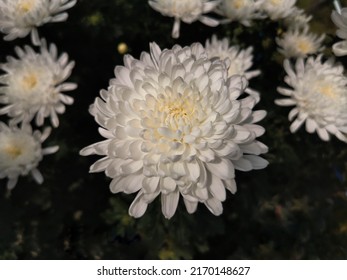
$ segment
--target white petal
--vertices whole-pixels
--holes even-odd
[[[305,120],[305,118],[300,118],[302,119],[297,118],[291,125],[290,127],[290,131],[293,133],[295,133],[301,126]]]
[[[280,106],[292,106],[297,104],[297,102],[293,99],[287,98],[289,99],[277,99],[275,100],[275,104],[279,105]]]
[[[324,141],[329,141],[330,139],[330,137],[326,129],[324,128],[317,128],[317,132],[320,138]]]
[[[262,169],[264,168],[269,164],[268,161],[258,156],[254,155],[245,155],[244,158],[251,162],[253,169]]]
[[[198,202],[196,201],[190,201],[186,199],[184,199],[184,203],[188,213],[190,214],[194,213],[197,209]]]
[[[35,168],[35,169],[32,170],[31,173],[33,177],[38,184],[42,184],[44,180],[42,175],[40,171],[39,170]]]
[[[90,166],[90,168],[89,172],[92,173],[104,171],[109,165],[112,161],[112,159],[108,157],[104,157],[95,162],[94,164]]]
[[[148,205],[143,199],[143,193],[141,192],[139,192],[134,200],[131,205],[129,209],[129,215],[134,217],[137,218],[141,217],[146,212]]]
[[[142,182],[143,190],[144,193],[153,193],[157,190],[159,182],[159,177],[144,177]]]
[[[305,125],[306,127],[306,131],[310,133],[312,133],[316,130],[317,126],[316,122],[312,119],[311,118],[307,118],[306,121]]]
[[[220,201],[224,201],[226,198],[226,193],[224,185],[221,179],[213,175],[211,177],[211,184],[209,188],[212,195],[212,196],[216,198]]]
[[[175,18],[173,27],[172,32],[172,37],[176,39],[179,38],[180,34],[180,20],[179,18]]]
[[[234,167],[231,161],[227,159],[223,158],[220,158],[215,161],[207,163],[205,163],[205,165],[210,172],[219,178],[225,180],[231,179],[235,177],[235,172]]]
[[[211,198],[204,202],[204,203],[209,210],[215,215],[218,216],[222,214],[223,212],[223,208],[221,203],[218,199],[214,198]]]
[[[44,148],[42,151],[43,155],[47,155],[52,154],[58,151],[59,150],[59,146],[51,146],[53,147]]]
[[[9,178],[7,184],[7,188],[8,190],[12,190],[16,185],[18,181],[18,177],[12,177],[14,178]]]
[[[178,203],[179,199],[179,191],[177,190],[174,192],[169,193],[167,194],[163,194],[162,192],[161,199],[162,211],[165,217],[165,218],[169,219],[174,215],[177,208]]]
[[[142,185],[143,175],[141,174],[137,174],[135,175],[131,175],[122,177],[112,180],[111,184],[110,185],[110,189],[112,193],[116,193],[121,191],[128,194],[133,193],[141,189]]]
[[[162,192],[171,192],[175,191],[177,186],[175,181],[171,178],[169,177],[165,177],[160,179],[160,188]]]
[[[225,185],[226,188],[233,194],[235,194],[237,190],[237,188],[236,181],[233,179],[229,180],[225,180],[223,181]]]

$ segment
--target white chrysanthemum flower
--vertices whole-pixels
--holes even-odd
[[[236,193],[235,169],[246,171],[263,168],[267,165],[267,161],[261,158],[260,154],[267,152],[267,147],[255,139],[264,133],[264,127],[254,124],[265,117],[266,111],[251,111],[256,101],[250,96],[243,99],[238,99],[247,85],[247,80],[240,76],[228,77],[227,65],[221,59],[209,59],[203,47],[198,43],[183,48],[177,45],[170,49],[161,50],[154,42],[150,48],[150,54],[143,52],[139,61],[128,55],[124,57],[124,66],[116,66],[115,71],[116,78],[111,80],[108,90],[101,90],[101,98],[96,99],[92,111],[100,127],[99,132],[106,140],[86,147],[81,151],[81,155],[95,154],[105,156],[91,166],[90,172],[105,172],[107,176],[113,178],[110,187],[112,192],[138,193],[129,210],[129,214],[137,218],[144,214],[149,203],[161,194],[162,212],[166,218],[170,218],[175,214],[180,194],[189,213],[195,212],[199,201],[204,203],[213,214],[219,215],[224,211],[221,203],[226,197],[226,189]]]
[[[252,67],[253,61],[253,48],[249,47],[246,49],[240,49],[239,46],[231,46],[227,37],[219,41],[215,34],[213,35],[210,42],[209,38],[206,42],[205,47],[207,54],[209,58],[217,57],[223,60],[227,58],[230,60],[230,65],[228,69],[228,76],[241,75],[245,76],[248,80],[259,75],[261,73],[260,70],[256,70],[248,71]]]
[[[264,0],[223,0],[221,4],[217,6],[215,12],[227,18],[229,22],[232,21],[238,21],[242,24],[246,26],[251,26],[251,21],[255,19],[259,19],[264,17],[263,13],[259,10],[261,5]]]
[[[46,128],[43,133],[36,131],[32,132],[31,126],[27,125],[23,126],[20,130],[17,126],[8,126],[1,122],[0,123],[0,178],[8,178],[7,187],[9,189],[13,189],[17,182],[19,176],[27,176],[30,172],[36,182],[40,184],[43,182],[43,178],[37,167],[43,156],[54,153],[58,150],[58,146],[54,146],[42,149],[42,144],[50,134],[51,128]]]
[[[347,55],[347,8],[343,8],[340,15],[336,10],[332,12],[331,18],[334,23],[338,28],[339,29],[336,31],[336,35],[340,38],[344,40],[334,44],[332,48],[335,55],[338,56],[343,56]]]
[[[296,0],[264,0],[262,3],[261,8],[267,13],[271,20],[276,20],[283,19],[289,16],[293,13],[294,13]]]
[[[240,49],[239,46],[230,46],[229,39],[225,38],[219,41],[215,35],[213,35],[211,41],[207,39],[205,46],[206,51],[209,58],[216,57],[223,60],[229,59],[228,66],[228,74],[230,77],[234,75],[240,75],[244,76],[249,80],[254,77],[258,76],[261,73],[260,70],[253,70],[249,71],[253,64],[253,48],[249,47],[246,49]],[[252,89],[248,87],[245,90],[245,92],[251,95],[255,98],[258,103],[260,97],[259,93]]]
[[[295,57],[293,58],[301,57],[305,57],[311,54],[314,54],[323,50],[322,42],[326,36],[323,34],[320,36],[310,32],[307,26],[303,29],[291,29],[283,33],[281,37],[276,38],[276,42],[279,47],[278,51],[288,58]]]
[[[191,23],[198,20],[207,25],[213,27],[218,25],[219,21],[207,16],[203,15],[203,14],[211,12],[219,4],[221,0],[149,0],[148,2],[151,7],[165,16],[174,17],[174,23],[172,33],[172,38],[178,38],[180,30],[180,21],[187,23]]]
[[[309,22],[312,18],[312,16],[311,15],[307,15],[304,10],[300,9],[296,7],[293,7],[292,11],[285,19],[284,17],[284,22],[288,28],[294,29],[299,28],[305,28],[307,27]]]
[[[45,40],[41,42],[41,53],[36,53],[30,46],[25,46],[24,49],[18,47],[14,48],[19,59],[8,57],[7,63],[1,64],[0,69],[5,70],[6,74],[0,76],[0,84],[5,85],[0,87],[0,103],[5,104],[0,110],[0,114],[8,114],[12,119],[12,123],[29,122],[36,116],[36,124],[39,126],[43,125],[44,119],[49,116],[54,127],[59,125],[57,113],[62,114],[65,110],[65,104],[69,105],[73,103],[73,98],[61,93],[67,91],[73,90],[78,86],[74,83],[63,83],[69,77],[74,66],[74,62],[68,62],[68,55],[64,53],[58,57],[56,45],[52,44],[47,48]]]
[[[3,38],[6,40],[11,40],[24,37],[31,33],[31,37],[34,44],[38,45],[40,42],[36,27],[38,27],[48,22],[58,22],[65,21],[69,15],[64,11],[72,7],[76,4],[77,0],[0,0],[0,30],[7,35]]]
[[[327,141],[330,139],[329,133],[334,135],[342,141],[347,142],[346,132],[347,134],[347,79],[343,74],[344,70],[342,66],[335,66],[331,61],[321,62],[321,55],[316,58],[310,57],[305,62],[303,58],[299,58],[296,62],[295,67],[291,66],[289,60],[285,60],[284,67],[287,73],[285,81],[292,89],[282,87],[278,88],[279,93],[288,97],[284,99],[279,99],[275,101],[277,105],[286,106],[296,106],[289,112],[289,121],[294,120],[290,127],[292,133],[296,132],[301,125],[305,122],[307,132],[312,133],[316,131],[322,140]]]

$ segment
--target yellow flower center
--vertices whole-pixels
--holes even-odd
[[[166,99],[166,98],[160,100],[157,104],[157,110],[162,113],[164,118],[162,120],[168,127],[174,130],[178,129],[182,125],[186,125],[191,123],[194,118],[193,116],[195,112],[195,108],[193,100],[187,96],[177,96]]]
[[[282,2],[282,0],[270,0],[270,3],[275,6],[277,6],[281,4]]]
[[[19,0],[18,6],[17,6],[19,10],[23,13],[26,13],[32,10],[33,6],[36,4],[36,0],[21,0],[20,2]]]
[[[239,9],[245,6],[245,4],[244,0],[235,0],[234,3],[234,8]]]
[[[14,145],[9,145],[5,147],[4,151],[13,159],[14,159],[21,155],[22,154],[22,150],[18,147]]]
[[[161,110],[167,113],[166,123],[167,122],[171,122],[169,121],[173,120],[177,122],[181,120],[185,122],[189,120],[189,117],[193,112],[192,106],[189,105],[187,101],[183,100],[179,100],[165,105],[158,109]]]
[[[329,85],[322,85],[317,88],[318,92],[330,98],[336,98],[336,94],[334,89],[333,86]]]
[[[27,75],[23,78],[22,83],[23,81],[23,86],[27,89],[31,90],[32,89],[37,85],[38,81],[38,79],[36,75],[34,74],[31,74]]]
[[[304,54],[312,53],[314,50],[314,49],[311,42],[306,40],[299,40],[297,44],[298,49]]]

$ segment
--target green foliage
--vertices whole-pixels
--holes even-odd
[[[69,11],[69,20],[62,23],[46,24],[38,31],[50,42],[56,43],[60,52],[66,51],[77,64],[70,80],[79,84],[79,88],[72,93],[75,101],[60,118],[61,124],[52,134],[44,145],[60,145],[60,152],[44,158],[39,167],[45,178],[43,185],[37,185],[30,177],[20,178],[16,187],[10,194],[5,187],[6,180],[0,180],[0,259],[250,259],[347,259],[347,198],[346,193],[347,159],[347,146],[335,139],[326,143],[301,129],[295,134],[289,133],[288,109],[274,105],[274,99],[278,97],[276,87],[284,84],[283,80],[282,57],[276,53],[275,36],[283,29],[282,25],[265,20],[258,21],[251,27],[244,27],[237,23],[211,28],[196,22],[190,25],[182,23],[181,36],[177,41],[170,37],[173,19],[161,15],[150,8],[145,0],[80,0],[76,6]],[[97,126],[87,110],[102,88],[107,88],[109,79],[113,77],[113,67],[122,64],[122,55],[117,50],[119,43],[125,43],[130,54],[137,58],[142,51],[148,51],[149,42],[155,41],[163,48],[169,48],[176,44],[186,45],[195,42],[203,43],[215,33],[220,37],[227,36],[234,43],[245,47],[250,45],[254,46],[254,68],[261,69],[262,74],[251,81],[251,87],[261,92],[261,100],[256,108],[268,110],[268,116],[262,123],[267,132],[260,140],[269,146],[269,153],[264,156],[271,162],[265,170],[235,173],[238,189],[237,195],[229,195],[224,203],[224,213],[218,217],[214,216],[201,204],[195,214],[189,215],[180,201],[176,215],[169,221],[162,216],[159,200],[152,203],[144,216],[138,220],[128,216],[128,210],[134,195],[113,194],[108,190],[109,179],[103,174],[88,174],[88,168],[98,157],[80,157],[78,153],[80,149],[92,143],[102,140],[97,131]],[[317,32],[328,32],[326,55],[330,54],[331,44],[335,41],[334,28],[330,22],[331,2],[324,0],[322,5],[310,11],[324,18],[328,25],[319,25],[320,18],[313,22]],[[14,45],[30,44],[29,38],[8,42],[0,41],[0,61],[4,63],[6,55],[13,54]],[[299,2],[309,8],[308,1]]]

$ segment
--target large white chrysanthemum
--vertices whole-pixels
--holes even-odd
[[[322,140],[327,141],[330,139],[329,133],[334,135],[342,141],[347,142],[346,132],[347,134],[347,79],[343,74],[344,70],[342,66],[335,66],[332,61],[321,62],[321,55],[316,58],[310,57],[305,61],[302,57],[298,59],[294,67],[291,66],[289,60],[285,60],[284,67],[287,73],[285,81],[292,89],[281,87],[277,90],[288,98],[275,100],[276,104],[283,106],[296,106],[289,112],[289,121],[294,120],[290,127],[291,132],[296,132],[301,125],[305,122],[307,132],[312,133],[316,131]]]
[[[3,38],[6,40],[11,40],[24,37],[31,33],[32,41],[36,46],[40,43],[36,27],[38,27],[48,22],[58,22],[65,21],[69,15],[64,11],[72,7],[76,4],[77,0],[0,0],[0,30],[7,35]]]
[[[279,52],[283,54],[283,55],[288,58],[295,57],[293,58],[301,57],[305,57],[311,54],[314,54],[323,50],[322,43],[325,37],[324,33],[320,36],[310,32],[307,25],[304,29],[294,28],[296,29],[291,29],[283,33],[281,37],[276,38],[276,42],[279,47]]]
[[[219,59],[210,59],[202,46],[198,43],[183,48],[177,45],[170,49],[161,50],[154,42],[150,48],[150,54],[143,52],[139,61],[128,55],[124,57],[124,66],[116,66],[115,71],[115,79],[111,80],[108,90],[101,90],[101,98],[96,99],[92,111],[96,120],[101,127],[98,132],[107,140],[86,147],[81,151],[81,155],[95,154],[105,156],[91,166],[90,172],[105,172],[107,176],[113,178],[110,187],[112,192],[138,193],[129,210],[130,216],[139,217],[144,214],[149,203],[161,194],[162,212],[166,218],[170,218],[175,214],[180,194],[189,213],[195,212],[199,201],[204,203],[213,214],[220,215],[223,210],[221,202],[226,198],[226,189],[236,193],[235,169],[245,171],[264,168],[268,163],[258,155],[267,152],[267,147],[255,139],[264,133],[263,127],[254,124],[265,117],[266,111],[251,111],[256,101],[251,96],[238,100],[247,85],[247,80],[243,77],[235,75],[229,78],[226,62]]]
[[[69,77],[74,66],[74,62],[68,62],[68,55],[64,53],[58,57],[56,45],[52,44],[47,48],[45,41],[42,41],[40,53],[36,53],[31,47],[25,46],[23,49],[16,46],[15,51],[19,58],[8,57],[7,63],[1,64],[0,69],[4,70],[7,74],[0,76],[0,84],[5,85],[0,87],[0,103],[5,104],[0,110],[0,114],[8,114],[12,119],[12,123],[29,122],[36,116],[36,124],[39,126],[43,125],[44,119],[49,116],[53,125],[57,127],[59,123],[57,113],[62,114],[65,110],[65,104],[69,105],[73,103],[73,98],[63,94],[61,92],[73,90],[78,86],[73,83],[63,83]]]
[[[264,0],[262,3],[261,8],[267,13],[271,20],[277,20],[285,18],[289,16],[295,12],[295,6],[296,0]]]
[[[0,178],[8,178],[7,186],[8,190],[14,188],[18,180],[18,176],[27,176],[30,172],[36,182],[40,184],[43,182],[43,178],[37,167],[44,155],[55,153],[58,149],[58,146],[54,146],[42,149],[41,143],[46,140],[49,135],[51,130],[50,128],[46,128],[43,133],[36,131],[32,132],[31,126],[27,125],[23,126],[21,129],[15,126],[8,126],[1,122],[0,123]]]
[[[338,56],[343,56],[347,55],[347,8],[343,8],[340,15],[337,11],[333,11],[331,16],[332,20],[334,23],[338,28],[336,32],[336,34],[339,38],[344,39],[344,40],[334,44],[332,48],[335,55]]]
[[[221,0],[149,0],[148,2],[151,7],[165,16],[174,17],[175,20],[172,32],[172,38],[179,38],[180,26],[180,21],[187,23],[191,23],[198,20],[207,25],[213,27],[218,25],[219,21],[207,16],[203,15],[203,14],[211,12],[219,4]]]
[[[215,12],[221,15],[226,17],[230,21],[238,21],[244,25],[250,27],[252,20],[262,18],[264,17],[263,13],[260,10],[260,6],[264,0],[223,0],[221,4],[217,6]]]

